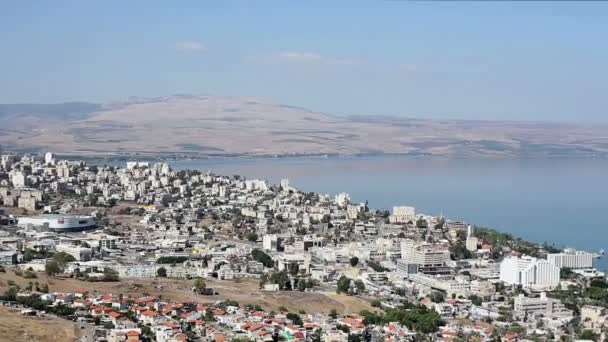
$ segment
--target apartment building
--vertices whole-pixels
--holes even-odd
[[[552,289],[559,285],[560,277],[560,268],[554,265],[545,260],[535,258],[528,256],[517,257],[513,256],[509,256],[503,260],[500,266],[500,280],[511,285],[521,285],[524,287],[538,290],[543,289]]]
[[[568,268],[575,269],[592,268],[593,266],[593,254],[588,252],[582,251],[578,251],[570,249],[566,249],[561,253],[552,253],[547,255],[547,260],[552,264],[560,268]]]

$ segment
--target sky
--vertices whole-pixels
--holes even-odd
[[[398,115],[403,117],[601,122],[608,122],[608,2],[419,2],[397,1],[230,1],[45,1],[2,1],[0,5],[0,103],[86,101],[101,102],[120,101],[132,96],[164,96],[174,94],[198,94],[260,97],[277,102],[340,115]]]

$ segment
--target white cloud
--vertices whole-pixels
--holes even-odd
[[[318,53],[312,52],[285,51],[275,54],[271,59],[275,61],[288,63],[311,64],[336,65],[353,66],[365,64],[365,62],[360,60],[354,59],[336,58],[322,55]]]
[[[302,52],[292,52],[289,51],[285,52],[277,53],[276,57],[284,61],[290,62],[303,63],[317,63],[323,61],[323,57],[318,53]]]
[[[180,41],[175,43],[175,49],[179,51],[190,52],[203,52],[207,50],[205,46],[201,43],[196,41]]]

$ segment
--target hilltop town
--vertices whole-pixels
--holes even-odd
[[[594,268],[596,254],[528,242],[498,231],[419,212],[413,206],[396,206],[391,211],[373,209],[370,203],[355,203],[347,193],[327,195],[298,190],[286,178],[276,185],[262,180],[190,170],[174,170],[166,163],[128,162],[125,167],[95,165],[79,160],[61,160],[49,153],[43,156],[0,156],[0,274],[1,304],[19,311],[25,321],[39,317],[58,317],[75,322],[81,327],[80,341],[326,341],[484,341],[603,340],[608,337],[608,284],[604,273]]]

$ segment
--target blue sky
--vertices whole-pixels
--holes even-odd
[[[114,101],[133,96],[154,96],[176,94],[207,94],[263,97],[279,102],[339,114],[372,114],[446,118],[608,122],[608,2],[489,2],[323,1],[150,1],[48,1],[6,1],[0,4],[0,102]]]

